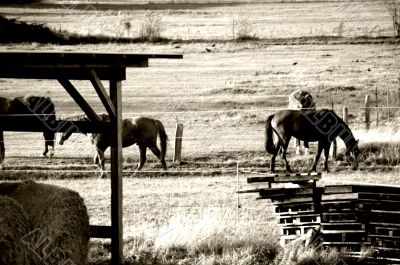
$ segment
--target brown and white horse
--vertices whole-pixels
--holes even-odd
[[[50,150],[49,156],[54,157],[54,150],[55,130],[52,129],[56,118],[55,107],[52,101],[49,97],[30,96],[21,97],[10,98],[0,97],[0,115],[4,116],[11,115],[26,115],[27,117],[20,121],[22,122],[33,123],[39,122],[45,124],[43,134],[45,141],[45,148],[42,156],[46,156]],[[0,131],[0,168],[3,169],[3,165],[5,154],[4,136],[3,131]]]
[[[137,170],[141,170],[146,162],[146,151],[148,147],[160,161],[165,171],[167,168],[165,158],[167,150],[167,140],[168,138],[163,125],[160,120],[144,117],[140,117],[133,119],[123,119],[122,126],[122,147],[128,147],[135,144],[139,145],[140,155],[140,159]],[[104,153],[111,144],[111,134],[105,133],[98,133],[90,135],[91,143],[96,147],[96,152],[94,158],[94,162],[98,165],[101,170],[100,178],[105,176],[105,163]],[[73,131],[68,131],[62,135],[59,144],[62,145],[71,135]],[[79,116],[70,118],[72,120],[79,120],[84,121],[88,120],[86,116]],[[102,121],[109,121],[109,116],[105,114],[98,115]],[[157,146],[157,136],[159,135],[161,151]]]

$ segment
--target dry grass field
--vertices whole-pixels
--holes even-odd
[[[187,40],[182,42],[127,44],[109,43],[93,45],[64,46],[41,44],[4,44],[0,50],[40,50],[141,53],[184,53],[184,60],[151,60],[149,68],[127,70],[127,80],[123,82],[123,117],[146,115],[162,120],[169,136],[168,172],[159,172],[161,167],[150,152],[143,173],[133,175],[138,158],[138,147],[124,148],[124,251],[129,264],[281,264],[283,250],[278,246],[278,232],[272,212],[272,205],[256,198],[255,194],[237,195],[236,191],[250,188],[246,183],[247,174],[237,174],[237,169],[268,171],[270,157],[264,153],[264,123],[267,115],[286,107],[288,94],[297,89],[305,89],[313,94],[319,107],[333,108],[340,114],[344,106],[349,109],[349,124],[365,153],[359,169],[353,172],[344,160],[330,161],[331,173],[324,174],[320,184],[335,183],[370,183],[399,185],[400,143],[398,120],[399,92],[400,47],[396,43],[370,37],[391,36],[391,21],[380,1],[362,2],[253,3],[239,4],[232,0],[230,4],[187,4],[180,8],[160,2],[159,10],[153,9],[161,18],[163,28],[162,35],[168,38]],[[92,224],[110,225],[110,180],[97,178],[98,172],[92,162],[93,149],[85,135],[76,134],[63,146],[56,146],[56,156],[51,159],[41,157],[43,142],[41,134],[5,132],[6,154],[5,169],[0,175],[3,180],[33,179],[70,188],[79,192],[85,200]],[[137,36],[141,22],[149,11],[140,9],[129,1],[122,1],[105,9],[107,2],[98,2],[97,9],[91,11],[54,8],[50,1],[39,8],[0,7],[0,14],[30,22],[45,23],[53,28],[84,34],[110,34],[114,36]],[[55,103],[58,116],[62,118],[82,113],[78,107],[58,83],[52,81],[0,79],[0,95],[9,97],[30,94],[50,96]],[[183,166],[172,164],[176,121],[184,123]],[[109,257],[109,241],[93,241],[90,256],[90,264],[107,264]],[[372,110],[372,130],[366,131],[364,123],[364,98],[369,93],[375,107],[375,92],[378,88],[379,126],[375,125],[376,109]],[[292,147],[289,152],[289,161],[299,173],[310,170],[315,149],[312,145],[312,155],[296,157]],[[251,23],[249,34],[259,39],[243,42],[232,42],[232,23],[236,20],[235,33],[246,19]],[[87,82],[73,82],[98,112],[104,112],[96,95]],[[283,171],[283,163],[277,162],[278,171]],[[337,264],[326,257],[326,264]],[[386,107],[389,90],[389,112]],[[126,22],[133,26],[127,31]],[[81,23],[90,18],[90,24]],[[274,38],[288,38],[279,41]]]

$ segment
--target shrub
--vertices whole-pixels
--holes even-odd
[[[151,12],[145,16],[144,20],[141,25],[140,32],[140,37],[143,41],[156,42],[160,40],[161,40],[162,23],[161,16],[160,16],[153,12]]]
[[[400,0],[385,0],[385,4],[388,11],[392,19],[393,29],[396,37],[400,37]]]

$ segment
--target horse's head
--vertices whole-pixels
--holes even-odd
[[[357,140],[352,144],[347,146],[346,151],[345,153],[346,157],[351,157],[353,160],[353,168],[354,170],[358,168],[358,164],[360,157],[361,152],[359,149],[358,144],[359,140]]]
[[[66,132],[60,134],[59,141],[58,140],[59,145],[63,145],[65,141],[69,139],[69,138],[72,134],[72,130],[70,130]]]

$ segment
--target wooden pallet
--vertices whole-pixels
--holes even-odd
[[[362,223],[348,223],[344,222],[330,223],[323,223],[325,222],[321,223],[321,230],[324,231],[339,230],[343,231],[348,230],[361,230],[366,231],[366,225]]]
[[[357,242],[360,244],[366,241],[367,237],[366,236],[366,231],[362,229],[360,230],[321,230],[321,235],[324,242],[334,242],[338,243],[339,242],[343,243],[352,242]]]
[[[321,215],[322,221],[325,223],[357,223],[359,222],[359,218],[357,214],[358,213],[350,212],[331,212],[327,213],[323,212]]]
[[[297,225],[284,225],[280,226],[280,235],[296,235],[298,236],[307,234],[310,230],[318,230],[320,226],[319,224],[313,223],[307,223],[309,224]]]
[[[318,214],[297,214],[295,215],[288,215],[278,216],[277,218],[278,224],[283,225],[290,225],[294,224],[299,225],[309,224],[311,223],[320,224],[321,220],[320,215]]]
[[[371,210],[370,213],[370,222],[375,225],[377,224],[381,224],[381,226],[386,227],[392,227],[392,226],[396,227],[400,227],[400,225],[398,222],[400,215],[400,211],[393,211],[375,210]]]
[[[295,214],[306,214],[315,213],[315,207],[313,202],[309,202],[305,203],[297,203],[281,204],[275,205],[274,212],[274,213],[278,215]]]
[[[400,226],[399,228],[387,227],[376,226],[370,225],[370,226],[369,230],[371,234],[376,235],[394,237],[400,237]]]

